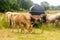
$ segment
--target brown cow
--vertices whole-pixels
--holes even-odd
[[[18,15],[11,15],[12,27],[14,30],[15,25],[19,25],[20,29],[21,27],[21,33],[24,29],[25,26],[30,33],[32,31],[32,27],[31,22],[27,19],[25,15],[21,14],[16,14]],[[12,29],[12,31],[13,31],[13,30]]]

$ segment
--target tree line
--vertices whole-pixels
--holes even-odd
[[[0,0],[0,12],[13,11],[19,11],[28,10],[33,4],[34,3],[30,0]]]
[[[46,10],[60,10],[60,5],[56,6],[52,5],[51,6],[48,2],[44,1],[40,3],[42,7],[43,6],[45,9]]]
[[[13,11],[18,11],[29,10],[29,8],[33,5],[35,4],[30,0],[0,0],[0,12]],[[60,10],[60,5],[56,6],[51,6],[48,2],[44,1],[40,3],[42,7],[43,6],[45,9],[46,10]]]

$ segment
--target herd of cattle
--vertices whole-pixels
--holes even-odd
[[[52,14],[46,14],[36,15],[32,15],[29,13],[24,13],[12,12],[6,12],[7,23],[8,22],[10,22],[10,24],[12,27],[12,31],[14,31],[14,27],[15,29],[16,25],[19,25],[19,28],[21,28],[21,32],[25,31],[24,30],[25,27],[28,31],[28,32],[32,32],[33,24],[32,26],[31,19],[34,19],[34,22],[37,22],[37,20],[42,20],[44,24],[44,21],[47,22],[51,23],[60,22],[60,13]],[[19,32],[19,29],[18,30]]]

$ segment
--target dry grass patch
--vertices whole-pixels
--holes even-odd
[[[59,40],[60,38],[60,30],[54,31],[48,31],[44,30],[42,34],[41,31],[40,29],[33,29],[34,32],[36,32],[32,34],[28,33],[24,33],[24,34],[16,32],[11,32],[11,29],[1,29],[0,32],[0,40]]]

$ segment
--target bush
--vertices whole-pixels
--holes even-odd
[[[8,22],[6,22],[6,19],[5,14],[0,14],[0,28],[10,28],[10,26]]]

